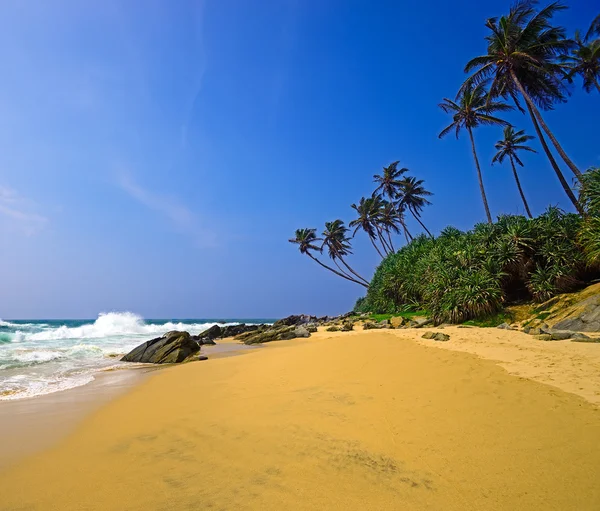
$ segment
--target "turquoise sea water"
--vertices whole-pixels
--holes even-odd
[[[91,382],[98,371],[126,367],[126,363],[119,362],[119,355],[125,354],[140,343],[159,336],[171,330],[187,330],[191,335],[197,334],[215,324],[261,323],[274,321],[270,319],[217,319],[145,320],[138,315],[128,312],[101,313],[95,320],[0,320],[0,400],[24,398],[68,389]]]

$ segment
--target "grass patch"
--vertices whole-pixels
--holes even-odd
[[[421,310],[419,311],[415,311],[403,312],[391,314],[370,314],[367,316],[362,317],[357,315],[349,318],[351,320],[367,320],[379,322],[385,320],[389,320],[394,317],[401,317],[410,319],[411,318],[419,316],[428,316],[427,311]]]
[[[486,317],[485,318],[469,320],[462,323],[463,325],[472,326],[483,328],[489,328],[496,327],[503,323],[507,323],[509,324],[513,322],[513,317],[511,313],[506,311],[503,311],[495,315]]]

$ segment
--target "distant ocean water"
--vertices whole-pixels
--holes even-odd
[[[215,324],[224,325],[273,322],[268,319],[200,319],[170,320],[145,320],[140,316],[130,312],[101,313],[96,320],[19,320],[12,321],[0,320],[0,400],[16,399],[51,393],[83,385],[94,380],[94,374],[99,371],[114,368],[126,367],[127,363],[119,362],[118,356],[126,353],[142,342],[159,336],[171,330],[184,330],[195,335]]]

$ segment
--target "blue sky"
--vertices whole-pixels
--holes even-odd
[[[435,232],[450,224],[465,229],[485,219],[467,137],[436,139],[450,119],[436,107],[443,97],[453,97],[464,77],[462,71],[467,59],[484,51],[485,18],[507,12],[509,2],[409,2],[245,0],[195,1],[3,1],[0,7],[0,204],[1,267],[0,318],[89,318],[101,311],[128,310],[150,317],[274,317],[294,313],[333,314],[349,310],[363,289],[324,271],[286,242],[297,227],[318,227],[335,218],[353,219],[349,205],[373,190],[372,175],[393,160],[400,160],[434,192],[433,205],[423,213],[424,222]],[[569,102],[544,115],[564,147],[581,168],[600,164],[596,132],[600,109],[598,95],[584,93],[578,81]],[[524,212],[508,167],[489,165],[500,130],[486,127],[475,132],[492,214]],[[526,155],[521,179],[535,215],[549,204],[570,208],[556,178],[543,155]],[[589,2],[574,2],[556,20],[568,29],[587,28],[597,9]],[[355,239],[354,266],[370,277],[379,259],[365,238]],[[509,120],[533,133],[528,119],[516,113]]]

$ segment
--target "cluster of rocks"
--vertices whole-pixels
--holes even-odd
[[[547,341],[571,340],[577,342],[593,342],[597,341],[580,332],[569,330],[564,330],[556,327],[552,328],[543,323],[538,326],[524,326],[522,329],[523,332],[533,336],[538,340]]]
[[[433,340],[436,341],[445,342],[450,340],[450,336],[444,333],[440,332],[427,331],[422,336],[423,339]]]
[[[160,337],[148,341],[138,346],[124,356],[121,360],[127,362],[150,363],[158,364],[177,363],[185,362],[193,360],[206,359],[206,357],[199,357],[200,345],[198,341],[191,336],[188,332],[182,331],[171,331]]]

